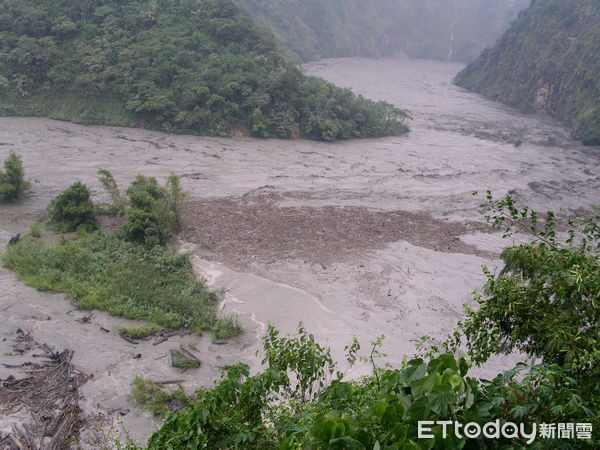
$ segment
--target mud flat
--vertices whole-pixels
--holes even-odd
[[[96,448],[100,440],[125,426],[136,440],[146,438],[156,424],[151,415],[126,399],[134,376],[140,374],[157,380],[180,379],[190,392],[198,385],[212,383],[222,366],[240,361],[259,367],[255,352],[268,323],[291,333],[301,320],[317,338],[330,344],[338,357],[353,333],[366,345],[381,334],[386,335],[384,350],[393,363],[414,352],[415,341],[422,335],[444,337],[462,316],[462,306],[484,282],[481,265],[498,268],[497,254],[507,243],[483,226],[471,191],[491,189],[500,196],[509,191],[535,208],[588,210],[600,202],[599,149],[586,149],[570,139],[564,129],[546,117],[528,117],[452,86],[449,82],[461,65],[431,61],[343,59],[310,64],[304,70],[373,98],[386,100],[411,111],[414,118],[409,136],[335,143],[179,136],[136,129],[89,127],[37,118],[0,118],[0,160],[13,150],[21,154],[33,189],[21,205],[0,205],[0,248],[13,233],[26,231],[27,223],[42,214],[50,199],[77,179],[89,185],[98,199],[105,198],[95,172],[101,167],[111,170],[122,188],[137,174],[163,176],[178,172],[192,197],[182,249],[193,252],[194,268],[212,287],[226,289],[221,306],[223,314],[236,314],[245,328],[245,335],[224,344],[213,343],[210,336],[175,336],[155,347],[150,341],[132,345],[118,336],[116,330],[129,322],[97,311],[89,322],[80,322],[86,312],[76,310],[63,295],[42,293],[24,286],[10,272],[0,268],[1,362],[14,365],[32,359],[32,352],[12,355],[18,328],[32,333],[36,341],[74,350],[73,363],[94,375],[81,386],[81,406],[91,423],[82,436],[84,446]],[[194,342],[203,367],[182,374],[171,366],[167,355],[171,347]],[[513,364],[514,358],[498,358],[479,372],[489,376]],[[17,412],[0,418],[1,434],[24,418]],[[367,373],[369,367],[357,366],[351,376]],[[0,369],[0,379],[15,373],[14,369]]]

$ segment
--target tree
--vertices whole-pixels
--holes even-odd
[[[183,213],[187,194],[180,185],[180,179],[176,174],[172,174],[166,179],[164,187],[160,185],[155,177],[147,177],[140,174],[136,177],[127,191],[130,201],[130,207],[127,211],[128,221],[124,226],[124,230],[128,239],[132,241],[151,246],[164,245],[173,233],[181,231],[183,224]]]
[[[21,157],[12,151],[4,162],[4,171],[0,171],[0,196],[9,201],[16,201],[20,199],[28,189],[30,189],[31,185],[24,177],[24,171]]]
[[[74,183],[52,200],[50,207],[51,211],[50,216],[51,222],[58,226],[63,231],[74,231],[78,229],[84,229],[88,231],[95,230],[98,226],[94,205],[90,197],[90,191],[85,185],[78,181]]]
[[[508,353],[517,350],[542,359],[549,364],[555,364],[592,378],[598,378],[600,358],[600,275],[599,253],[600,245],[600,209],[587,220],[567,220],[570,227],[563,241],[559,237],[554,213],[550,211],[541,220],[538,213],[526,207],[520,208],[509,194],[497,202],[488,191],[486,202],[481,206],[485,209],[487,219],[508,236],[516,231],[529,232],[534,239],[521,245],[506,248],[501,255],[505,267],[496,275],[485,269],[486,276],[485,295],[475,297],[480,309],[476,311],[467,307],[467,316],[459,328],[465,339],[471,355],[476,362],[485,362],[493,353]]]

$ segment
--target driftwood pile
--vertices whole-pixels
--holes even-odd
[[[20,365],[12,365],[4,364],[5,367],[22,369],[26,375],[22,378],[16,378],[13,374],[4,380],[0,380],[0,415],[17,413],[30,416],[31,420],[23,420],[21,424],[13,427],[12,433],[0,437],[0,449],[23,450],[48,450],[77,448],[77,438],[80,430],[84,423],[84,415],[79,406],[79,387],[92,376],[72,364],[73,351],[53,352],[48,345],[36,343],[29,333],[22,332],[18,335],[16,349],[39,347],[45,354],[31,356],[47,358],[47,361],[33,362],[26,362]]]
[[[427,213],[402,211],[379,211],[364,207],[337,207],[279,206],[280,202],[311,200],[311,193],[272,193],[225,199],[207,199],[190,202],[186,211],[186,227],[180,235],[186,240],[202,244],[205,248],[203,255],[228,264],[235,268],[244,269],[255,263],[269,264],[286,259],[300,259],[312,264],[324,264],[345,259],[356,252],[372,251],[382,248],[389,243],[403,240],[417,246],[443,252],[471,254],[482,256],[495,256],[461,240],[460,236],[477,231],[488,232],[492,229],[481,222],[453,222],[434,218]]]

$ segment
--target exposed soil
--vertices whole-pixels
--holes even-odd
[[[488,232],[491,228],[480,222],[454,222],[432,218],[431,214],[402,211],[380,211],[363,207],[339,206],[307,207],[282,207],[277,204],[287,196],[280,194],[272,193],[247,196],[240,198],[195,200],[191,203],[186,215],[186,227],[181,235],[187,240],[201,244],[206,248],[203,256],[226,263],[237,268],[246,268],[254,262],[269,263],[284,259],[298,259],[308,263],[326,264],[335,261],[346,260],[353,255],[382,248],[388,243],[404,240],[414,245],[441,252],[468,254],[487,257],[496,257],[496,253],[482,250],[461,240],[459,236],[478,231]]]

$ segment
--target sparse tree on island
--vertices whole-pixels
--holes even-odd
[[[21,157],[12,151],[4,162],[4,170],[0,172],[0,198],[14,202],[20,200],[26,191],[30,189],[31,185],[24,177],[24,171]]]

